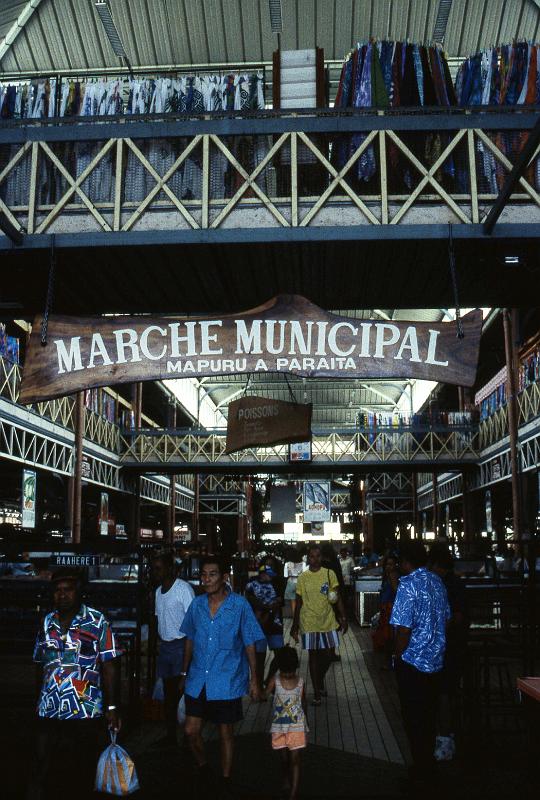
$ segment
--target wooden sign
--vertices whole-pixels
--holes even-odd
[[[322,310],[301,296],[280,294],[262,306],[244,313],[213,317],[175,318],[130,317],[86,318],[50,316],[48,327],[48,345],[42,346],[40,340],[41,317],[36,317],[25,363],[20,402],[29,403],[68,394],[93,387],[149,380],[270,372],[321,378],[418,378],[471,387],[475,379],[483,315],[479,309],[463,318],[465,337],[458,340],[454,323],[427,323],[396,321],[366,320],[338,316]]]
[[[311,437],[312,404],[300,404],[253,396],[241,398],[229,404],[228,409],[226,452],[229,453],[252,446],[264,446],[305,441]]]

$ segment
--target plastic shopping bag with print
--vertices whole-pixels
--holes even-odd
[[[116,732],[110,730],[111,744],[104,750],[99,759],[97,768],[95,786],[96,791],[118,796],[128,795],[139,789],[139,784],[134,763],[126,751],[116,743]]]

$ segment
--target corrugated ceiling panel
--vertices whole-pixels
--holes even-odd
[[[283,50],[292,50],[307,47],[304,43],[303,34],[300,28],[300,35],[297,23],[297,9],[296,4],[288,2],[282,2],[282,17],[283,29],[281,39],[281,46]],[[262,18],[269,17],[268,3],[265,8],[262,8]],[[309,13],[314,15],[313,8]]]
[[[352,48],[353,42],[352,20],[353,6],[352,0],[344,0],[339,5],[338,11],[335,22],[335,44],[334,59],[342,59],[346,53]]]
[[[316,46],[323,47],[326,58],[334,58],[334,33],[335,11],[335,6],[334,2],[326,2],[319,0],[316,5],[317,39]],[[314,45],[305,44],[305,47],[313,47]]]
[[[382,39],[388,38],[392,6],[392,0],[381,0],[381,2],[372,4],[371,17],[371,23],[370,27],[374,35]]]
[[[521,20],[518,32],[518,36],[521,38],[532,39],[536,40],[538,32],[539,15],[538,10],[532,7],[531,3],[525,3]]]
[[[524,2],[529,2],[529,0],[513,0],[506,4],[502,18],[499,34],[498,44],[512,41],[512,39],[516,37],[522,14]]]
[[[403,40],[407,38],[408,32],[408,25],[410,0],[405,0],[401,3],[397,3],[393,0],[391,11],[391,15],[390,38],[398,40]]]
[[[3,71],[11,73],[17,72],[21,69],[15,58],[14,51],[10,49],[2,61],[1,68]]]
[[[127,53],[133,52],[136,63],[143,64],[154,64],[158,59],[147,14],[148,3],[144,0],[125,0],[119,7],[124,9],[123,19],[119,16],[118,22],[125,34],[124,41]],[[163,7],[160,12],[163,13]]]
[[[210,59],[210,54],[208,49],[204,16],[202,3],[198,3],[186,2],[185,6],[187,21],[187,31],[191,47],[193,63],[207,63]]]
[[[485,4],[485,11],[482,31],[477,32],[478,36],[474,46],[475,52],[479,47],[479,43],[483,43],[488,45],[492,45],[498,41],[498,37],[501,19],[506,0],[488,0]]]
[[[184,64],[195,63],[191,46],[191,33],[189,27],[184,3],[177,0],[165,0],[165,14],[167,15],[173,54],[172,63]]]
[[[243,14],[243,28],[246,51],[246,57],[248,61],[254,61],[263,60],[261,45],[261,0],[253,3],[252,12],[249,14]],[[267,3],[263,0],[264,12],[267,12]]]
[[[228,53],[232,51],[240,54],[240,60],[245,61],[254,60],[249,58],[246,50],[244,34],[244,21],[250,15],[246,13],[247,9],[244,5],[236,0],[222,0],[223,4],[223,14],[227,39]],[[231,8],[230,14],[228,10],[229,4]],[[256,6],[256,2],[250,5]]]
[[[0,40],[6,35],[14,23],[15,23],[26,4],[24,0],[3,0],[0,6]]]
[[[174,50],[172,44],[172,35],[168,4],[165,2],[161,4],[151,3],[148,4],[149,18],[153,33],[153,37],[157,53],[159,63],[173,64],[175,60]]]
[[[69,60],[64,38],[64,32],[56,13],[54,6],[47,10],[42,4],[35,12],[42,27],[42,31],[47,42],[49,51],[51,58],[51,67],[58,69],[69,69],[71,65]]]
[[[237,0],[204,0],[203,6],[208,34],[208,43],[212,61],[219,63],[230,62],[230,53],[242,53],[242,60],[244,60],[243,45],[243,40]]]
[[[277,36],[272,31],[270,25],[270,18],[267,0],[259,0],[259,13],[261,29],[261,38],[263,50],[263,60],[268,61],[272,61],[272,53],[277,47]]]
[[[111,0],[115,20],[133,65],[207,63],[270,60],[278,39],[270,30],[268,0],[151,0]],[[287,0],[283,0],[283,29],[282,44],[284,49],[324,47],[326,58],[343,58],[353,42],[371,36],[424,41],[431,38],[439,0]],[[118,62],[103,32],[91,0],[43,0],[12,47],[14,55],[6,54],[2,68],[13,70],[18,63],[22,70],[78,69],[117,66]],[[484,46],[511,41],[515,36],[534,40],[539,37],[540,10],[534,0],[454,0],[448,22],[445,46],[450,56],[467,55]],[[0,13],[0,34],[10,26],[24,7],[22,0],[4,0]]]

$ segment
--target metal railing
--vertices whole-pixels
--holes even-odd
[[[390,433],[383,431],[365,434],[353,429],[326,433],[313,431],[312,446],[312,464],[341,465],[428,462],[454,463],[461,461],[475,461],[478,457],[478,436],[476,427],[457,429],[452,428],[417,431],[413,428]],[[162,465],[176,465],[180,468],[190,465],[195,469],[216,465],[242,466],[247,465],[281,465],[289,463],[289,451],[286,445],[247,448],[236,453],[225,454],[226,434],[223,430],[207,431],[188,430],[135,432],[121,435],[121,460],[125,463],[146,464],[156,468]]]
[[[479,446],[482,450],[501,441],[509,435],[508,418],[508,409],[506,404],[495,411],[490,417],[480,422],[479,427]],[[524,388],[517,398],[518,406],[518,425],[522,426],[540,416],[540,383],[532,383]]]
[[[119,427],[89,409],[85,407],[84,426],[84,437],[93,442],[116,454],[119,452],[120,438]],[[75,423],[75,401],[73,396],[62,397],[24,406],[39,416],[59,425],[73,432]],[[23,368],[0,357],[0,396],[4,397],[14,403],[18,403]]]
[[[309,113],[260,112],[251,116],[208,114],[198,119],[169,114],[161,118],[99,118],[93,123],[40,121],[40,127],[23,124],[0,127],[0,208],[17,228],[32,234],[62,233],[57,221],[78,213],[78,231],[127,232],[141,226],[154,228],[157,211],[169,213],[157,227],[190,230],[242,227],[301,228],[333,226],[420,224],[452,221],[461,226],[481,223],[538,116],[538,110],[521,106],[518,113],[513,109],[410,110],[406,113],[321,110]],[[540,220],[540,195],[534,168],[522,177],[509,205],[528,203],[528,217],[514,216],[513,222]],[[417,209],[435,206],[444,210],[438,216],[418,214]]]

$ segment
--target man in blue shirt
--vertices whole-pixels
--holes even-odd
[[[195,760],[203,775],[207,770],[206,754],[201,734],[203,721],[211,721],[219,726],[224,787],[229,787],[233,753],[233,725],[242,718],[242,696],[249,692],[253,700],[259,700],[259,690],[256,672],[256,642],[265,637],[248,602],[241,596],[232,592],[226,582],[226,570],[218,557],[208,556],[201,561],[200,579],[205,594],[196,597],[189,607],[180,629],[186,638],[181,689],[185,689],[186,722],[185,729]]]
[[[395,667],[403,719],[411,750],[413,765],[410,771],[411,788],[421,788],[423,782],[431,787],[435,767],[434,752],[436,740],[437,687],[438,675],[443,666],[446,640],[446,623],[451,614],[446,591],[440,577],[426,569],[427,553],[421,541],[409,541],[400,547],[400,566],[404,575],[400,580],[390,620],[395,627]]]

